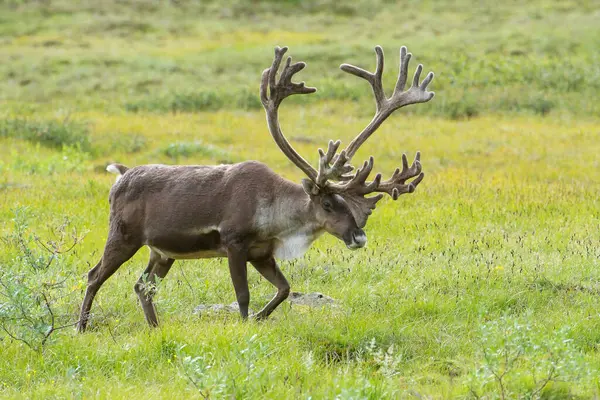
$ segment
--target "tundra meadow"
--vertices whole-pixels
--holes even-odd
[[[205,2],[142,0],[122,1],[0,0],[0,398],[220,398],[377,399],[382,398],[581,399],[600,398],[600,164],[600,4],[595,1],[432,1],[234,0]],[[104,171],[108,163],[218,164],[256,159],[297,183],[303,176],[277,148],[268,131],[258,93],[261,71],[270,65],[275,45],[290,46],[290,55],[309,64],[298,76],[319,92],[285,101],[281,108],[282,129],[298,151],[314,164],[329,139],[351,140],[370,120],[375,108],[369,84],[338,69],[345,61],[373,71],[377,43],[386,51],[385,89],[391,92],[398,72],[398,49],[405,44],[413,54],[410,77],[419,62],[437,75],[429,88],[437,93],[431,102],[403,108],[390,117],[354,158],[358,161],[375,154],[376,171],[391,173],[405,151],[410,159],[420,149],[425,178],[415,193],[381,201],[365,228],[370,241],[366,248],[352,252],[332,236],[322,236],[303,258],[280,263],[295,292],[320,292],[335,299],[334,306],[313,308],[283,303],[266,322],[242,322],[237,314],[194,314],[198,304],[228,304],[236,300],[225,259],[178,261],[159,287],[155,301],[162,326],[149,329],[132,287],[146,266],[148,251],[145,247],[105,283],[96,299],[88,333],[77,334],[74,327],[87,282],[86,272],[99,260],[108,229],[108,192],[116,177]],[[249,267],[251,309],[260,309],[276,290]]]

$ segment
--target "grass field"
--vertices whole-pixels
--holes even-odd
[[[0,1],[0,338],[0,398],[370,398],[507,398],[584,399],[600,397],[600,202],[600,100],[600,6],[594,1],[479,2],[377,1],[241,1],[190,3],[184,1],[80,2],[50,1]],[[298,151],[314,163],[329,139],[351,140],[369,120],[375,107],[368,84],[338,70],[343,61],[373,69],[375,44],[383,45],[387,57],[385,85],[393,88],[399,47],[405,44],[414,55],[410,75],[418,62],[436,73],[433,101],[398,111],[358,153],[356,160],[375,154],[376,170],[390,173],[402,156],[420,150],[426,178],[414,194],[382,201],[367,226],[368,248],[352,252],[333,237],[322,237],[302,259],[280,263],[294,291],[324,293],[336,299],[337,307],[307,308],[282,304],[268,321],[242,323],[237,315],[197,316],[192,311],[198,304],[229,303],[236,300],[225,260],[179,261],[162,283],[156,301],[162,326],[148,329],[132,286],[145,267],[148,250],[143,249],[103,286],[94,305],[90,332],[79,336],[70,325],[77,320],[88,271],[98,261],[108,230],[108,192],[115,178],[103,170],[108,162],[194,164],[260,160],[295,182],[303,176],[277,149],[269,134],[258,96],[260,72],[271,64],[274,45],[288,45],[292,56],[309,64],[300,75],[318,94],[296,98],[282,105],[282,127]],[[259,309],[275,290],[253,270],[249,271],[252,309]]]

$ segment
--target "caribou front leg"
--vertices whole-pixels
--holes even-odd
[[[253,316],[257,320],[265,319],[289,296],[290,290],[290,286],[282,272],[279,268],[274,258],[271,257],[264,260],[251,262],[252,264],[261,275],[278,289],[277,293],[275,295],[265,307],[259,312]]]

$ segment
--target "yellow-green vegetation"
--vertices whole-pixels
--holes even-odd
[[[150,0],[85,2],[8,0],[0,3],[0,395],[4,398],[426,398],[591,398],[600,396],[600,245],[599,163],[600,9],[597,2],[539,0],[526,3],[472,2],[296,1],[159,2]],[[104,170],[107,163],[215,163],[257,159],[295,182],[303,176],[277,149],[267,130],[257,91],[262,70],[271,64],[274,45],[289,45],[292,56],[309,64],[300,77],[320,91],[288,101],[282,107],[282,126],[296,148],[312,162],[330,138],[348,142],[368,122],[374,107],[369,85],[337,69],[343,61],[373,69],[375,44],[382,44],[387,54],[385,85],[392,88],[397,70],[397,49],[406,44],[416,60],[437,74],[430,87],[437,95],[430,103],[408,107],[390,118],[356,156],[356,160],[375,154],[376,170],[391,173],[403,154],[421,150],[426,178],[414,194],[382,201],[367,224],[368,248],[352,252],[332,237],[324,237],[301,259],[280,263],[295,291],[324,293],[336,299],[337,306],[316,309],[282,304],[269,321],[242,323],[237,315],[199,317],[191,312],[198,304],[229,303],[236,300],[225,260],[179,261],[161,284],[156,300],[161,327],[148,328],[132,287],[145,266],[148,250],[142,250],[103,285],[94,305],[90,332],[79,336],[73,328],[86,285],[86,272],[98,261],[108,230],[108,192],[115,178]],[[275,289],[250,270],[251,309],[259,309]]]

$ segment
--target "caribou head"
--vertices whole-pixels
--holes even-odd
[[[327,232],[344,241],[349,249],[365,247],[366,237],[363,228],[376,204],[386,192],[395,200],[403,193],[412,193],[423,179],[419,152],[410,166],[406,157],[402,155],[402,169],[397,168],[388,180],[382,180],[381,173],[368,180],[375,163],[372,156],[356,170],[350,163],[357,150],[393,111],[406,105],[430,101],[434,94],[426,90],[433,77],[432,72],[419,84],[422,65],[418,66],[411,86],[405,90],[410,55],[403,46],[400,52],[400,72],[392,97],[386,97],[382,88],[383,50],[376,46],[377,64],[375,74],[348,64],[341,65],[342,70],[367,80],[372,87],[376,102],[376,113],[371,122],[340,152],[340,141],[329,141],[326,151],[319,149],[319,164],[316,170],[294,150],[281,131],[277,114],[281,103],[289,95],[313,93],[317,90],[292,81],[292,76],[305,67],[304,63],[292,63],[289,57],[279,73],[286,48],[276,48],[272,66],[263,72],[260,88],[260,97],[266,111],[268,127],[279,148],[306,176],[301,185],[286,180],[260,162],[250,161],[229,165],[208,166],[202,165],[177,166],[159,165],[142,165],[130,169],[120,164],[112,164],[106,169],[119,175],[109,194],[110,209],[109,232],[102,258],[88,273],[88,285],[81,309],[79,331],[85,331],[93,300],[102,284],[143,246],[150,247],[150,257],[147,268],[134,286],[148,323],[152,326],[159,325],[152,299],[156,281],[165,277],[176,259],[226,257],[242,318],[247,318],[250,297],[247,278],[247,262],[251,263],[263,277],[277,287],[277,293],[265,307],[255,315],[256,319],[266,318],[289,295],[290,287],[274,259],[300,257],[321,233]]]

